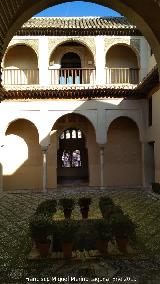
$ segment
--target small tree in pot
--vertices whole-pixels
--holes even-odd
[[[63,221],[62,221],[58,224],[59,228],[59,236],[61,243],[63,253],[64,257],[71,257],[72,255],[73,239],[74,241],[76,231],[77,229],[77,223],[75,221],[69,220],[65,220]]]
[[[49,200],[42,201],[38,206],[35,213],[38,214],[45,214],[52,215],[56,213],[57,209],[57,201],[53,199],[47,199]]]
[[[58,205],[59,203],[60,208],[63,210],[65,219],[69,219],[71,218],[72,210],[74,209],[75,205],[75,201],[71,198],[62,198],[61,200],[60,198]]]
[[[107,253],[108,243],[111,239],[112,241],[112,236],[111,227],[107,220],[103,219],[96,219],[98,220],[94,220],[93,225],[95,231],[96,239],[96,246],[99,251],[102,255],[106,255]]]
[[[130,218],[126,215],[117,212],[117,213],[112,214],[109,221],[112,229],[112,232],[115,237],[118,247],[121,252],[126,252],[129,240],[135,236],[135,225]]]
[[[82,197],[78,199],[78,205],[79,205],[83,220],[84,219],[88,218],[89,207],[91,203],[91,198],[87,197]]]
[[[109,218],[109,217],[112,212],[114,208],[114,204],[113,200],[109,197],[103,196],[105,197],[101,197],[99,200],[99,206],[101,213],[104,219],[105,218]]]
[[[38,215],[34,215],[31,220],[29,225],[32,239],[36,244],[37,249],[38,249],[40,254],[42,257],[46,257],[48,254],[49,253],[51,240],[48,238],[52,233],[52,219],[47,216],[49,215],[40,214]]]
[[[78,250],[82,251],[87,250],[85,251],[92,250],[95,248],[95,239],[96,241],[95,235],[95,231],[93,225],[93,220],[89,219],[84,219],[79,222],[78,228],[75,235],[75,245]]]

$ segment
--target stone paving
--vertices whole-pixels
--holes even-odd
[[[160,284],[160,228],[158,219],[160,212],[160,200],[150,193],[150,189],[133,188],[105,189],[101,190],[98,188],[70,188],[66,187],[50,191],[45,194],[30,192],[0,193],[0,200],[0,284],[14,283],[18,284],[37,283],[99,283],[117,283]],[[48,260],[32,261],[27,261],[27,256],[31,248],[31,244],[28,229],[29,218],[34,212],[38,204],[43,200],[47,198],[59,198],[63,196],[72,196],[77,197],[86,194],[91,195],[95,199],[102,195],[107,194],[111,195],[117,204],[121,205],[126,213],[130,215],[138,225],[137,236],[145,242],[146,250],[144,251],[140,242],[137,246],[137,255],[124,255],[110,256],[106,258],[99,257],[98,259],[89,261],[84,258],[80,261],[67,261],[63,260],[59,261]],[[157,223],[154,223],[155,219]]]

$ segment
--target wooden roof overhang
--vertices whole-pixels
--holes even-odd
[[[104,35],[108,36],[112,35],[117,36],[138,36],[142,35],[140,31],[137,28],[133,29],[127,28],[123,29],[109,28],[110,29],[100,28],[102,29],[94,28],[95,29],[87,28],[89,29],[85,28],[86,29],[80,28],[72,29],[68,28],[64,29],[58,28],[39,28],[35,27],[37,28],[22,28],[15,34],[18,36],[91,36]]]
[[[142,95],[147,97],[149,95],[150,91],[151,91],[160,86],[159,79],[159,75],[158,68],[156,65],[151,71],[137,87],[136,90],[139,94],[140,91]]]
[[[56,99],[93,99],[97,98],[101,99],[108,98],[113,98],[136,99],[142,99],[147,98],[150,92],[156,87],[160,87],[159,80],[159,75],[157,66],[155,66],[153,70],[144,78],[143,82],[137,86],[129,85],[131,86],[125,85],[119,85],[87,86],[83,85],[79,86],[68,86],[70,85],[63,86],[51,87],[47,89],[45,88],[38,88],[31,86],[20,88],[19,86],[6,90],[3,87],[1,94],[2,99],[7,101],[10,100],[33,100]]]
[[[21,36],[80,36],[90,36],[103,35],[126,36],[138,36],[143,34],[138,30],[136,26],[130,23],[127,18],[123,17],[48,17],[44,18],[34,17],[28,21],[17,31],[16,35]]]
[[[142,92],[136,92],[136,90],[134,89],[129,89],[121,87],[117,88],[111,87],[104,87],[92,88],[88,87],[90,88],[78,88],[80,89],[75,88],[55,89],[48,89],[22,90],[9,90],[5,92],[3,99],[6,100],[30,100],[59,99],[90,99],[101,98],[99,99],[107,98],[111,98],[140,99],[145,97],[140,93]]]

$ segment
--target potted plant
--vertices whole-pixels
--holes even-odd
[[[49,200],[42,201],[38,206],[36,210],[36,214],[46,214],[51,215],[55,213],[56,213],[57,209],[57,201],[53,199],[49,199]]]
[[[59,228],[59,236],[61,243],[61,245],[64,257],[72,257],[72,254],[73,242],[77,228],[77,224],[76,221],[69,220],[65,220],[63,221],[62,221],[58,224]]]
[[[96,246],[99,251],[102,255],[106,255],[107,253],[108,243],[112,238],[111,226],[110,225],[106,219],[97,219],[96,221],[95,219],[93,225],[94,227],[96,239]]]
[[[152,191],[158,194],[160,194],[160,183],[154,183],[156,182],[152,183]]]
[[[51,218],[47,217],[49,216],[44,214],[40,214],[38,215],[34,215],[31,220],[29,225],[32,239],[36,244],[37,249],[38,249],[40,254],[42,257],[46,257],[49,253],[51,240],[50,241],[49,237],[52,233],[52,222]]]
[[[95,232],[92,222],[93,224],[93,220],[87,219],[82,219],[84,220],[80,220],[78,224],[78,228],[75,235],[75,241],[74,243],[77,250],[82,251],[87,250],[85,251],[92,250],[95,248],[95,243],[96,239],[95,236]]]
[[[79,205],[83,220],[84,219],[88,218],[89,207],[91,203],[91,198],[87,197],[82,197],[78,199],[78,205]]]
[[[74,209],[75,205],[75,201],[71,198],[63,198],[59,200],[59,205],[62,210],[63,210],[65,219],[69,219],[71,218],[72,210]]]
[[[99,200],[99,206],[101,213],[104,219],[105,218],[109,218],[110,215],[113,210],[114,206],[114,204],[113,200],[109,197],[103,196],[105,197],[101,197]]]
[[[113,209],[110,215],[111,217],[112,213],[114,214],[117,213],[123,214],[123,211],[121,207],[117,205],[114,205]]]
[[[111,215],[110,220],[110,222],[109,220],[111,226],[112,232],[115,237],[117,244],[118,247],[121,252],[126,252],[129,240],[130,239],[135,235],[135,225],[130,218],[126,215],[117,212],[117,213]]]

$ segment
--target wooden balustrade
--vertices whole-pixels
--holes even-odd
[[[106,83],[109,84],[138,84],[139,82],[139,69],[135,68],[105,68],[106,70]]]
[[[66,68],[62,68],[60,69],[49,69],[50,77],[50,84],[52,85],[59,84],[63,85],[68,84],[94,84],[95,82],[95,69],[93,68],[72,68],[64,69]]]
[[[37,69],[7,69],[7,68],[2,70],[2,83],[5,85],[26,85],[39,84],[39,70]]]
[[[59,69],[49,69],[48,73],[49,79],[49,85],[59,85],[72,84],[76,85],[81,84],[89,84],[94,85],[96,82],[95,78],[96,72],[95,68],[63,68]],[[26,85],[39,84],[39,69],[6,69],[8,68],[2,70],[2,83],[5,85]],[[105,68],[106,78],[106,84],[139,84],[139,69],[133,68]]]

